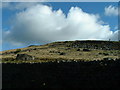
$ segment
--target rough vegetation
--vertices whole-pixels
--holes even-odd
[[[1,56],[2,58],[2,62],[5,63],[9,63],[22,62],[26,62],[27,59],[25,58],[21,58],[22,61],[17,61],[19,60],[17,58],[19,54],[25,54],[32,57],[33,58],[34,56],[34,59],[30,59],[29,61],[33,60],[37,62],[46,62],[58,60],[73,60],[78,61],[83,60],[88,61],[99,60],[103,60],[105,58],[110,58],[114,59],[119,58],[120,50],[119,52],[120,42],[118,41],[65,41],[61,42],[57,42],[51,43],[44,45],[31,45],[25,48],[10,50],[5,51],[1,52],[0,58]],[[20,56],[19,59],[20,60]]]

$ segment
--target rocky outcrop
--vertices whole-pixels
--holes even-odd
[[[30,55],[26,54],[17,54],[16,59],[17,60],[34,60],[34,57]]]
[[[107,50],[118,50],[120,46],[120,42],[112,41],[73,41],[75,42],[71,41],[71,44],[70,42],[68,46],[67,44],[67,47],[78,48],[83,48],[90,49],[94,49]]]

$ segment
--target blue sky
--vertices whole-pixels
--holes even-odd
[[[82,9],[82,10],[84,14],[86,13],[92,17],[91,13],[92,14],[95,15],[93,16],[99,15],[99,17],[101,18],[97,19],[98,20],[105,22],[101,24],[100,23],[101,27],[105,25],[109,25],[110,29],[109,31],[111,31],[115,32],[116,30],[116,28],[118,24],[118,16],[113,14],[111,14],[112,12],[109,13],[112,15],[106,15],[105,12],[105,8],[107,8],[111,6],[113,8],[109,8],[114,11],[113,9],[115,9],[114,7],[118,8],[118,3],[108,2],[104,3],[106,2],[99,3],[101,2],[92,3],[94,2],[78,2],[80,3],[76,2],[60,2],[56,3],[54,2],[50,3],[51,2],[47,3],[41,3],[50,7],[52,7],[52,11],[56,11],[60,9],[61,9],[65,16],[67,16],[70,11],[71,7],[77,7],[81,9]],[[34,43],[25,43],[28,41],[21,41],[19,40],[21,40],[20,38],[16,39],[16,37],[12,36],[11,35],[16,35],[13,33],[20,33],[17,31],[13,32],[11,31],[14,31],[14,27],[21,27],[19,25],[15,26],[12,22],[16,22],[15,25],[17,22],[16,18],[15,20],[16,14],[17,14],[21,12],[22,12],[23,16],[25,11],[26,13],[27,11],[26,9],[32,6],[34,6],[37,4],[31,5],[33,4],[28,5],[28,7],[25,6],[25,4],[17,5],[20,3],[3,3],[2,14],[2,26],[3,26],[2,28],[3,32],[10,31],[12,33],[9,37],[4,35],[7,35],[5,34],[3,34],[4,36],[2,36],[6,38],[4,39],[3,37],[3,41],[2,50],[16,49],[17,48],[25,47],[32,44],[44,44],[50,41],[43,37],[42,36],[38,38],[43,38],[41,39],[43,40],[39,39],[38,40],[42,42],[38,42],[37,43],[37,39],[36,42]],[[11,42],[11,40],[16,41],[13,43],[19,43],[19,41],[20,41],[21,44],[19,45],[13,45]],[[60,40],[68,40],[69,36],[66,37],[67,39],[64,38],[64,39],[60,37],[58,38],[59,41],[59,39],[60,38]],[[79,37],[80,36],[76,37],[69,40],[73,40],[77,38],[78,39],[82,39]],[[55,41],[55,39],[49,39],[51,40],[50,42]],[[79,12],[80,14],[79,10],[77,10],[74,8],[72,12],[75,10]],[[40,18],[39,21],[36,21],[40,23],[41,26]],[[46,40],[46,42],[44,43],[42,41],[43,41]],[[39,33],[43,33],[44,35],[44,33],[39,31]],[[79,34],[75,34],[72,36],[76,35],[76,36]],[[62,17],[62,15],[60,14],[61,16],[59,17]],[[62,25],[60,24],[60,26],[64,26]],[[34,35],[38,35],[36,34],[33,35],[34,38]],[[63,20],[62,18],[60,21]],[[71,17],[74,18],[74,16]],[[18,28],[19,31],[20,28]],[[55,23],[52,21],[50,22],[52,22]],[[99,26],[98,23],[97,25]],[[64,35],[62,36],[65,37]],[[27,37],[26,37],[25,38],[29,38]],[[40,2],[39,4],[41,4]],[[95,19],[96,21],[96,17]],[[54,21],[56,22],[58,21]],[[27,26],[29,26],[28,24]],[[79,27],[78,25],[77,27]],[[23,27],[22,29],[24,29]],[[52,35],[51,33],[50,35]],[[26,40],[28,39],[24,39]],[[20,7],[17,7],[18,6]],[[79,31],[79,28],[78,29]],[[107,30],[106,31],[107,33]],[[48,35],[49,37],[49,34]]]
[[[73,6],[73,7],[77,7],[75,6],[82,8],[83,10],[84,11],[88,13],[97,14],[99,14],[103,21],[104,21],[110,24],[112,29],[110,30],[114,30],[114,28],[117,24],[118,26],[118,17],[115,16],[111,17],[105,16],[104,12],[104,8],[110,5],[112,5],[118,7],[118,3],[116,2],[105,2],[107,3],[103,2],[83,2],[77,3],[79,2],[75,2],[71,3],[62,3],[56,4],[58,3],[53,3],[47,4],[52,6],[54,7],[52,8],[56,10],[60,8],[66,13],[68,13],[69,9]]]

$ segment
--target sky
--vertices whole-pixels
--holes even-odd
[[[118,31],[119,33],[118,26],[118,3],[116,2],[95,2],[51,2],[44,2],[46,3],[38,2],[31,2],[27,3],[23,2],[24,3],[16,2],[6,2],[2,3],[2,39],[0,39],[0,43],[2,46],[2,51],[5,50],[20,48],[26,47],[30,45],[39,45],[48,43],[56,41],[60,41],[79,40],[107,40],[111,39],[113,41],[117,41],[118,39]]]

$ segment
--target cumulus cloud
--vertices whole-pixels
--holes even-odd
[[[55,41],[66,40],[81,40],[85,39],[90,40],[88,39],[93,39],[98,40],[96,39],[103,40],[109,40],[110,37],[112,41],[113,40],[117,40],[116,36],[115,38],[114,35],[119,32],[114,32],[110,30],[110,26],[108,25],[103,25],[103,21],[101,20],[99,15],[91,14],[84,12],[81,8],[77,7],[71,7],[67,15],[63,13],[63,12],[61,9],[57,10],[53,10],[52,7],[45,5],[39,4],[26,8],[28,9],[24,10],[23,11],[16,14],[16,17],[13,18],[11,22],[12,24],[11,29],[5,32],[3,32],[3,37],[5,41],[10,42],[13,44],[18,45],[25,44],[29,44],[38,43],[42,44]]]
[[[107,7],[105,7],[105,15],[110,16],[117,16],[118,14],[118,7],[116,7],[111,5]]]

